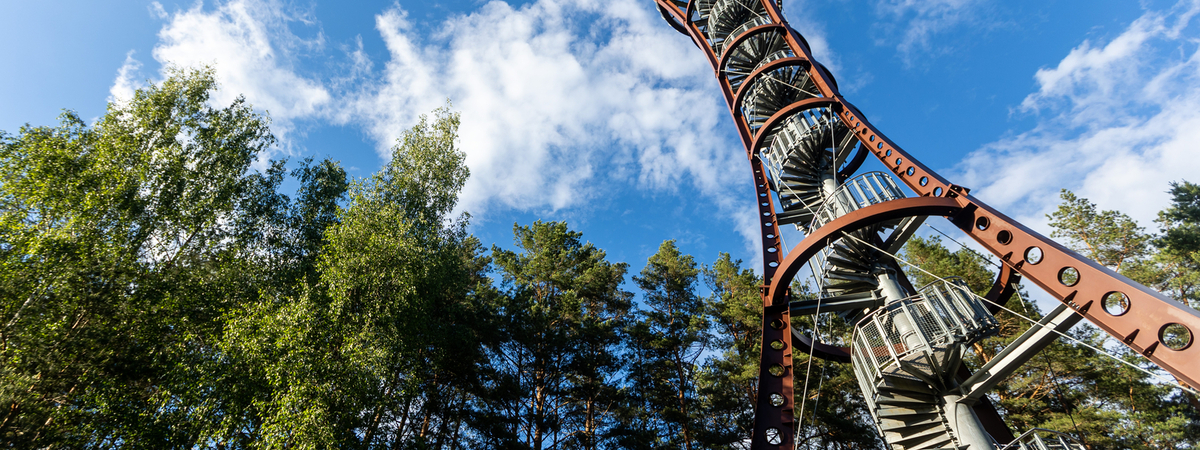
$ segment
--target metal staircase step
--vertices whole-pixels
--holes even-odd
[[[934,438],[927,441],[916,444],[905,445],[905,450],[936,450],[943,449],[948,444],[953,444],[953,438],[945,434],[940,437]]]
[[[879,428],[884,431],[893,431],[931,425],[942,426],[944,422],[941,413],[930,413],[926,414],[916,414],[901,418],[879,418]]]
[[[935,405],[927,405],[923,407],[919,406],[908,407],[892,406],[881,407],[877,409],[877,417],[882,418],[889,418],[902,419],[909,416],[928,414],[940,414],[940,409]]]
[[[901,392],[907,393],[912,392],[931,395],[936,394],[930,386],[924,382],[902,377],[899,377],[885,374],[877,385],[878,391]]]
[[[894,391],[892,392],[879,392],[876,397],[875,402],[880,405],[896,405],[898,406],[920,404],[931,404],[937,401],[935,396],[930,394],[925,394],[914,392],[904,392]]]
[[[927,427],[920,429],[908,429],[901,431],[894,431],[888,432],[885,436],[889,443],[907,446],[925,444],[938,444],[944,442],[942,439],[950,440],[951,438],[945,425],[941,423],[939,426]]]

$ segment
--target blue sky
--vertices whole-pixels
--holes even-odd
[[[484,241],[510,247],[512,223],[561,219],[636,272],[664,239],[677,239],[682,249],[708,264],[725,250],[757,267],[757,235],[748,167],[714,79],[698,49],[659,19],[649,0],[594,0],[338,2],[261,0],[210,2],[0,1],[4,62],[0,69],[0,130],[15,132],[22,124],[49,125],[64,107],[91,118],[102,115],[106,101],[123,99],[136,87],[161,78],[164,65],[215,65],[222,88],[218,102],[241,94],[271,117],[282,144],[267,157],[332,157],[356,176],[367,176],[379,167],[398,134],[449,98],[462,114],[462,142],[472,173],[461,204],[473,217],[472,231]],[[835,75],[845,96],[896,142],[931,167],[1012,216],[1046,233],[1044,214],[1053,209],[1060,188],[1071,189],[1106,208],[1123,210],[1151,229],[1154,213],[1166,205],[1169,180],[1198,180],[1200,129],[1199,1],[917,0],[823,1],[784,0],[785,13]],[[929,221],[942,230],[952,228],[944,219]]]

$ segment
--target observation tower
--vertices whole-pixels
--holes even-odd
[[[1076,253],[1031,230],[970,195],[969,190],[939,176],[889,139],[840,93],[834,76],[812,57],[808,43],[785,21],[780,0],[653,0],[666,22],[690,39],[708,58],[747,154],[761,227],[764,275],[761,356],[751,449],[793,449],[796,431],[792,357],[794,351],[851,364],[878,433],[891,449],[1083,449],[1073,437],[1049,430],[1032,430],[1015,436],[984,395],[1084,317],[1189,386],[1200,386],[1200,345],[1194,345],[1194,333],[1200,330],[1200,313]],[[981,298],[956,279],[940,279],[926,286],[912,286],[904,272],[912,269],[895,255],[923,222],[941,217],[968,235],[1003,263],[990,292]],[[996,318],[1022,278],[1031,281],[1062,303],[981,368],[972,372],[961,363],[969,345],[998,332]],[[855,326],[847,347],[826,344],[791,326],[792,315],[831,315]],[[797,273],[807,265],[820,287],[817,300],[793,300],[788,289]],[[779,226],[795,226],[806,237],[792,249],[782,247]],[[879,159],[888,172],[857,173],[868,156]]]

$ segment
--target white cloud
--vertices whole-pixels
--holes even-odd
[[[297,57],[307,51],[319,51],[325,43],[321,35],[307,39],[297,36],[287,28],[290,23],[312,24],[313,20],[303,12],[295,10],[276,0],[235,0],[218,5],[211,12],[198,2],[190,9],[168,14],[169,20],[159,32],[159,42],[153,50],[154,59],[165,66],[171,64],[186,67],[210,65],[215,68],[222,89],[213,97],[218,104],[228,104],[238,95],[244,95],[249,103],[270,113],[275,133],[284,137],[293,127],[294,121],[319,115],[332,99],[332,95],[320,80],[300,75],[295,67]],[[167,14],[160,5],[152,4],[151,10]]]
[[[139,76],[139,71],[142,65],[139,61],[133,58],[134,51],[127,52],[125,61],[119,69],[118,74],[113,85],[110,89],[109,102],[123,102],[132,99],[135,91],[141,87]]]
[[[1195,150],[1200,138],[1200,53],[1195,42],[1197,29],[1191,21],[1200,9],[1199,1],[1181,1],[1168,11],[1147,11],[1121,34],[1107,43],[1083,42],[1053,68],[1040,69],[1035,76],[1039,89],[1028,96],[1014,114],[1035,114],[1039,122],[1035,128],[988,145],[968,156],[958,167],[963,184],[974,187],[981,198],[1029,225],[1047,232],[1045,214],[1053,210],[1059,201],[1058,190],[1065,187],[1097,203],[1102,208],[1127,212],[1145,226],[1149,226],[1157,211],[1168,205],[1168,181],[1199,181],[1200,153]]]
[[[690,41],[667,26],[648,3],[628,0],[602,2],[542,0],[517,8],[495,0],[470,14],[452,17],[440,25],[441,33],[428,37],[417,36],[404,11],[396,7],[377,17],[377,27],[391,53],[379,84],[364,90],[350,116],[366,117],[382,153],[421,115],[451,99],[462,114],[461,140],[472,174],[463,196],[464,207],[476,213],[493,206],[527,209],[576,207],[630,183],[645,189],[712,198],[721,215],[732,219],[748,242],[757,245],[758,235],[753,212],[739,206],[748,174],[743,150],[733,134],[710,67]]]
[[[162,19],[167,19],[169,16],[162,4],[157,1],[152,1],[148,6],[148,11],[155,17]]]

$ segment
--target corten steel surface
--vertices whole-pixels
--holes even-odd
[[[950,183],[892,142],[839,94],[835,80],[812,56],[806,41],[783,19],[779,6],[772,0],[746,0],[761,2],[772,23],[751,28],[736,36],[731,36],[721,55],[715,55],[699,28],[688,19],[695,10],[695,1],[654,0],[664,18],[676,29],[689,36],[710,62],[750,160],[755,182],[764,254],[764,277],[770,288],[764,289],[764,325],[768,326],[776,320],[783,320],[783,329],[771,331],[764,327],[762,367],[780,364],[790,372],[792,346],[783,351],[772,351],[768,345],[771,340],[791,335],[787,322],[787,288],[795,274],[811,255],[800,256],[840,235],[828,230],[849,229],[842,217],[815,232],[787,254],[787,259],[780,266],[780,241],[773,203],[769,194],[761,162],[756,154],[771,128],[793,114],[816,106],[828,106],[855,134],[862,144],[914,192],[922,205],[935,211],[926,214],[948,216],[954,224],[1003,261],[1009,274],[1030,280],[1110,334],[1189,385],[1200,386],[1200,345],[1194,345],[1195,336],[1200,330],[1200,312],[1130,280],[1042,236],[969,195],[968,190]],[[796,56],[769,63],[775,68],[793,64],[805,68],[822,97],[800,101],[777,112],[754,134],[739,110],[745,90],[770,70],[764,67],[743,78],[735,94],[722,67],[739,43],[759,33],[778,33]],[[764,371],[760,381],[753,448],[785,448],[792,445],[792,415],[791,394],[783,407],[775,407],[763,400],[768,392],[791,391],[791,376],[773,377]],[[1181,324],[1189,329],[1193,340],[1179,350],[1168,349],[1162,342],[1162,331],[1170,324]],[[1129,301],[1128,311],[1118,315],[1109,314],[1100,303],[1110,293],[1124,293]],[[764,440],[763,430],[774,426],[785,434],[782,443],[769,445]],[[889,210],[892,215],[900,206],[878,204],[858,212]],[[1060,276],[1067,268],[1078,271],[1077,281],[1067,284]],[[1041,251],[1040,261],[1027,256],[1032,248]],[[857,214],[865,226],[875,219]],[[911,205],[910,214],[921,208]]]

